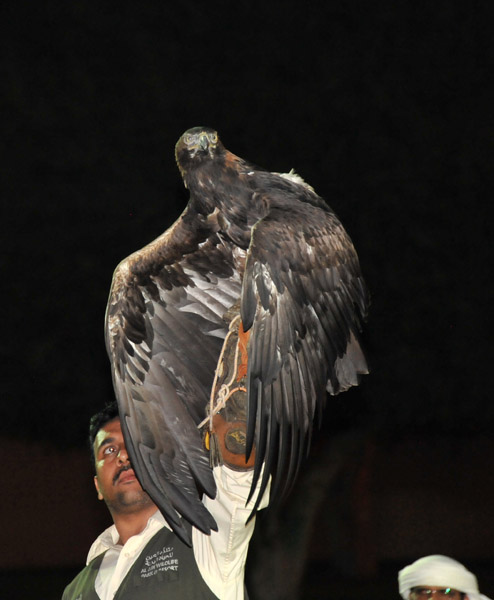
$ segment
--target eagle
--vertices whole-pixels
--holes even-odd
[[[114,272],[105,318],[105,337],[126,445],[138,479],[181,540],[190,545],[190,528],[183,519],[208,535],[218,527],[200,499],[204,493],[214,499],[216,489],[203,429],[207,429],[211,392],[231,322],[236,318],[246,348],[245,387],[247,410],[245,461],[255,455],[251,494],[260,499],[271,477],[271,500],[284,495],[292,485],[329,394],[334,395],[358,384],[361,375],[369,372],[359,335],[368,312],[369,295],[352,241],[328,204],[293,171],[287,174],[273,173],[252,164],[225,149],[216,131],[205,126],[188,129],[176,143],[175,158],[190,199],[177,221],[156,239],[121,262]]]

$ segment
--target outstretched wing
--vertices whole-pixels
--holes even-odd
[[[247,445],[248,453],[256,444],[256,453],[253,489],[257,482],[264,464],[259,500],[273,471],[272,498],[282,495],[290,488],[309,445],[314,418],[323,409],[327,390],[334,395],[358,383],[359,375],[369,372],[359,342],[360,322],[367,314],[368,295],[360,270],[357,256],[351,241],[332,211],[307,203],[299,203],[285,208],[273,208],[254,228],[248,253],[242,293],[241,312],[244,329],[250,329],[248,357],[248,393],[249,403]]]
[[[214,498],[215,484],[207,455],[197,426],[204,417],[218,358],[228,325],[222,316],[239,298],[241,284],[233,266],[232,250],[218,239],[214,218],[206,219],[187,208],[177,222],[159,238],[121,263],[115,271],[106,314],[106,343],[112,366],[113,378],[127,448],[140,482],[164,515],[172,528],[183,541],[190,544],[190,537],[182,522],[182,516],[206,534],[216,527],[216,523],[201,502],[201,491]]]

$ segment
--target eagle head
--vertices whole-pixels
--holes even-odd
[[[207,160],[214,158],[215,155],[220,152],[223,147],[219,139],[217,132],[211,128],[205,127],[195,127],[188,130],[181,136],[176,145],[175,152],[177,164],[183,176],[189,170],[192,165],[197,165]]]

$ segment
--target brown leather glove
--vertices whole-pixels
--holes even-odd
[[[213,411],[212,426],[209,419],[206,427],[205,444],[210,452],[210,458],[212,466],[224,464],[235,470],[248,470],[254,467],[255,451],[254,448],[247,462],[245,457],[246,439],[247,413],[246,379],[247,369],[247,347],[249,332],[245,333],[238,315],[231,320],[228,334],[225,340],[218,364],[215,379],[213,385],[212,400],[213,408],[209,407],[209,415]]]

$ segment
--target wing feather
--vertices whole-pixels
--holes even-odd
[[[246,263],[241,302],[241,314],[244,327],[252,326],[249,343],[248,384],[249,409],[247,442],[249,452],[255,443],[257,449],[254,482],[258,479],[265,462],[258,500],[267,484],[266,472],[273,471],[272,494],[285,493],[290,489],[309,446],[315,415],[320,415],[326,400],[326,389],[334,394],[358,383],[359,376],[367,371],[367,365],[358,341],[358,332],[366,314],[368,299],[353,245],[334,214],[317,206],[299,203],[286,209],[274,208],[254,226]]]
[[[213,226],[208,227],[201,215],[194,216],[188,208],[179,220],[159,238],[121,263],[115,272],[107,310],[106,339],[112,366],[114,385],[128,451],[141,484],[161,510],[171,527],[184,542],[191,544],[190,536],[182,521],[182,516],[203,532],[208,533],[217,528],[214,520],[201,502],[202,491],[214,498],[216,489],[208,457],[197,425],[204,417],[218,358],[227,329],[223,316],[239,298],[241,286],[240,279],[234,268],[231,249],[220,240]]]

